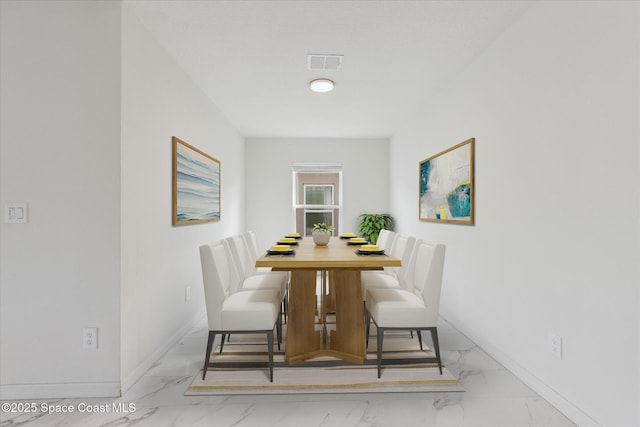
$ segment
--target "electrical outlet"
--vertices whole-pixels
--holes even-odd
[[[191,287],[189,286],[188,285],[185,289],[185,302],[186,302],[190,301],[191,297]]]
[[[28,223],[28,203],[5,203],[5,208],[4,223]]]
[[[92,327],[83,328],[83,348],[88,349],[97,349],[98,328]]]
[[[550,349],[551,353],[555,355],[558,359],[562,360],[562,337],[561,337],[557,335],[552,335],[549,337],[549,341]]]

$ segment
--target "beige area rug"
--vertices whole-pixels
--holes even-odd
[[[382,374],[379,380],[377,376],[375,329],[372,324],[372,335],[369,340],[366,365],[357,365],[330,357],[321,357],[292,366],[286,364],[284,354],[285,337],[279,351],[274,349],[274,368],[273,383],[269,382],[269,371],[267,365],[266,339],[264,335],[232,335],[230,342],[225,343],[222,354],[217,348],[212,354],[211,362],[218,366],[208,368],[206,379],[202,381],[202,370],[197,374],[184,395],[288,394],[319,393],[423,392],[458,392],[464,390],[455,377],[443,366],[443,374],[440,375],[437,363],[427,360],[435,357],[433,352],[426,347],[421,352],[417,338],[411,338],[408,332],[385,332]]]

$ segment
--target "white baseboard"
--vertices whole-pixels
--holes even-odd
[[[184,337],[186,333],[190,331],[201,320],[206,313],[202,311],[196,314],[187,324],[180,329],[159,348],[148,357],[135,369],[123,379],[121,388],[123,394],[131,388],[166,352]]]
[[[572,421],[581,427],[603,427],[597,422],[574,404],[558,393],[534,375],[507,356],[500,350],[494,346],[486,342],[478,341],[472,337],[467,337],[474,343],[522,381]],[[449,322],[453,326],[457,328],[453,323]]]
[[[70,383],[36,384],[0,385],[0,396],[2,400],[41,399],[82,398],[105,397],[120,397],[120,382],[102,382],[100,383]]]

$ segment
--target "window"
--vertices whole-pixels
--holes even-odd
[[[304,198],[304,235],[311,235],[313,224],[322,222],[335,227],[334,212],[333,206],[335,205],[333,196],[334,194],[334,184],[303,184]],[[320,180],[325,178],[332,179],[329,176],[323,176]]]
[[[294,185],[293,205],[296,231],[306,236],[311,235],[314,224],[322,222],[335,227],[334,236],[338,231],[340,222],[341,206],[341,165],[294,165],[294,171],[293,175]]]

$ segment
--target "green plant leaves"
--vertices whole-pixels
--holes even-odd
[[[317,223],[313,225],[313,227],[312,231],[330,232],[334,230],[335,228],[334,226],[328,225],[325,223]]]
[[[358,217],[360,221],[359,228],[358,227],[359,234],[373,244],[376,244],[380,230],[384,229],[389,230],[393,230],[394,225],[392,216],[389,214],[363,214]]]

